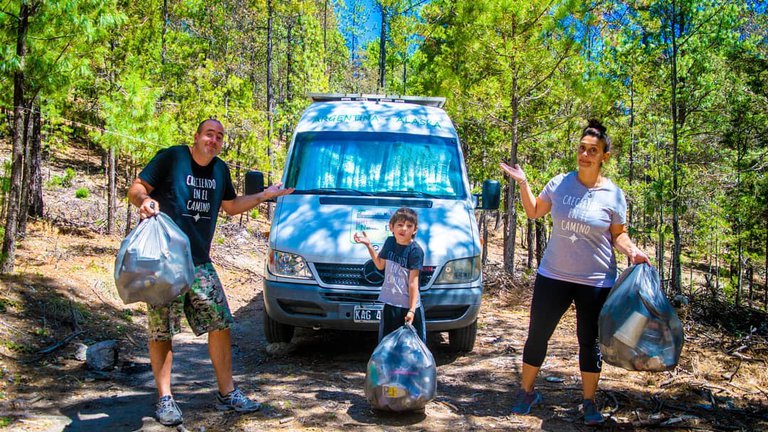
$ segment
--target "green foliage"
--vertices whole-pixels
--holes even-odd
[[[74,169],[67,167],[63,176],[55,175],[47,182],[47,186],[53,188],[63,187],[67,188],[71,187],[76,176],[76,173]]]
[[[80,199],[84,199],[89,197],[91,195],[90,194],[89,190],[85,187],[80,187],[82,188],[78,188],[75,192],[75,196]]]

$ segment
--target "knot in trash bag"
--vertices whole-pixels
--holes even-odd
[[[684,338],[682,326],[674,308],[667,299],[660,286],[659,275],[656,269],[647,264],[640,264],[628,268],[620,275],[610,293],[601,311],[599,318],[599,342],[603,360],[609,364],[633,371],[662,371],[674,369],[678,363],[683,346]]]
[[[142,301],[157,306],[166,305],[188,290],[194,278],[194,269],[188,237],[173,221],[170,217],[162,212],[155,216],[145,219],[134,228],[122,242],[115,261],[115,281],[118,293],[125,304]]]
[[[384,337],[375,349],[367,365],[365,384],[365,394],[373,409],[402,412],[423,409],[428,402],[434,399],[436,391],[436,367],[433,355],[421,339],[412,325],[406,324],[397,330]]]

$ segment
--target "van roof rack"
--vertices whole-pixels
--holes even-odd
[[[309,93],[309,96],[313,102],[344,101],[363,101],[390,102],[409,103],[440,108],[444,106],[446,99],[443,97],[429,97],[415,96],[393,95],[365,94],[319,93]]]

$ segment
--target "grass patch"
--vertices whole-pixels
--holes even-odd
[[[84,187],[81,187],[75,191],[75,194],[76,198],[83,199],[90,197],[90,193],[88,189]]]

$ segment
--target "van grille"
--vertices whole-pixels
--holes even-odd
[[[381,281],[375,284],[365,280],[363,276],[363,269],[364,265],[325,263],[314,263],[314,266],[320,279],[324,284],[333,285],[372,287],[378,287],[382,285]],[[422,288],[428,284],[434,273],[434,267],[426,267],[420,272],[419,283]]]

